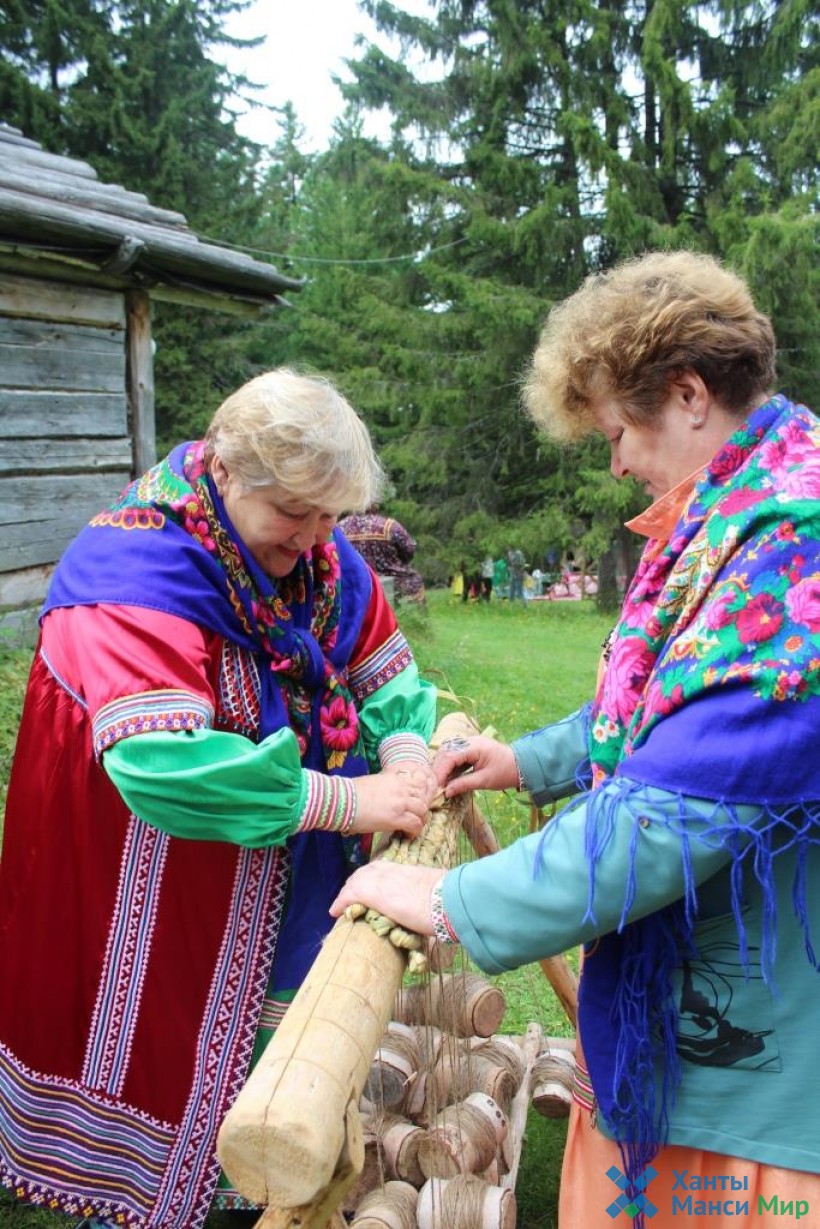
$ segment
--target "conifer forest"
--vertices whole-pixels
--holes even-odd
[[[227,23],[249,0],[4,0],[0,5],[0,116],[51,151],[91,162],[101,179],[144,193],[156,205],[182,212],[198,235],[245,250],[305,283],[289,307],[257,319],[229,318],[162,303],[154,314],[159,449],[200,432],[224,396],[250,376],[283,363],[327,374],[367,420],[392,484],[386,506],[418,539],[418,562],[430,582],[441,582],[458,565],[518,545],[535,564],[547,549],[579,548],[590,560],[603,557],[624,518],[641,506],[641,492],[610,479],[605,441],[563,450],[537,437],[520,408],[519,384],[546,312],[591,272],[648,249],[684,247],[716,254],[743,275],[776,327],[779,389],[820,409],[817,153],[820,148],[820,44],[817,0],[431,0],[423,17],[385,0],[362,0],[385,40],[361,44],[344,89],[345,104],[326,149],[308,154],[299,116],[287,101],[269,113],[269,142],[255,145],[237,131],[236,99],[253,99],[253,84],[226,68]],[[365,136],[364,118],[372,108],[390,116],[388,137]]]

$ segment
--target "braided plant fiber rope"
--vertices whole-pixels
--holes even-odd
[[[377,856],[396,863],[448,869],[458,862],[460,822],[465,805],[462,799],[456,799],[431,811],[429,820],[420,836],[415,838],[393,838]],[[429,960],[422,937],[399,926],[390,918],[360,904],[352,904],[345,911],[345,916],[351,920],[364,919],[377,935],[388,938],[394,946],[409,953],[407,970],[412,973],[426,973],[429,969]]]

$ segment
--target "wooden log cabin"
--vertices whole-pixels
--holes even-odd
[[[50,153],[16,129],[0,123],[0,637],[4,643],[33,642],[37,614],[55,562],[89,517],[156,459],[151,322],[151,300],[171,301],[214,311],[255,315],[279,306],[303,284],[242,253],[199,239],[181,214],[156,207],[144,195],[99,180],[90,164]]]

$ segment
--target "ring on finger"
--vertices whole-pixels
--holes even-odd
[[[454,752],[463,751],[469,748],[469,740],[461,735],[442,741],[441,749]]]

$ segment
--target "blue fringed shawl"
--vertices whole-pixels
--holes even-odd
[[[741,900],[744,871],[751,868],[764,898],[762,973],[773,987],[777,907],[772,860],[790,848],[797,852],[791,904],[803,925],[808,959],[816,965],[806,910],[806,860],[809,847],[820,843],[820,761],[817,732],[820,727],[820,452],[817,421],[811,412],[777,395],[754,413],[714,456],[668,541],[648,542],[612,638],[611,655],[592,710],[589,743],[594,788],[569,804],[587,806],[586,855],[591,872],[587,917],[594,920],[596,866],[617,827],[630,824],[631,864],[618,929],[597,939],[584,962],[578,1024],[599,1110],[621,1146],[628,1175],[634,1180],[665,1141],[681,1067],[676,1047],[677,1013],[672,980],[682,960],[692,953],[698,902],[688,854],[693,840],[721,848],[730,855],[732,908],[746,970],[749,956]],[[653,822],[664,822],[679,838],[685,886],[682,900],[638,921],[627,921],[636,895],[635,857],[649,792],[653,800]],[[657,789],[665,791],[666,804],[658,814]]]

